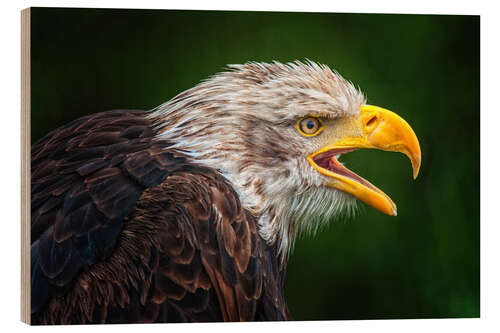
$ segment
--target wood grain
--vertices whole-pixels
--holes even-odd
[[[30,173],[31,175],[30,166],[31,137],[30,114],[30,77],[31,73],[30,68],[30,42],[31,44],[30,31],[31,27],[30,22],[31,16],[30,7],[21,11],[21,113],[21,320],[25,323],[30,324],[30,267],[30,222],[31,218],[30,213]]]

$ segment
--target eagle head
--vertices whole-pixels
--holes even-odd
[[[258,219],[260,235],[270,244],[276,244],[285,258],[300,230],[316,231],[323,223],[331,221],[336,215],[353,213],[356,198],[386,214],[397,215],[396,206],[390,198],[378,188],[345,167],[338,160],[340,155],[362,148],[371,148],[405,153],[411,160],[414,178],[418,174],[421,157],[418,139],[406,121],[391,111],[367,104],[364,95],[349,82],[326,66],[312,62],[274,63],[251,63],[230,66],[227,71],[217,74],[153,110],[151,114],[158,126],[159,137],[173,143],[171,147],[183,152],[195,163],[206,165],[216,169],[232,183],[244,207]]]

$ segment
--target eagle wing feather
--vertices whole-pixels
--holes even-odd
[[[255,218],[243,208],[231,184],[215,170],[191,163],[181,154],[168,149],[168,143],[154,140],[153,125],[142,110],[119,110],[81,118],[50,133],[32,147],[32,233],[31,263],[32,323],[98,323],[275,320],[289,319],[283,296],[284,269],[280,267],[276,253],[258,235]]]

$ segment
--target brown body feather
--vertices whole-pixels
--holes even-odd
[[[169,149],[169,142],[153,140],[155,134],[151,123],[142,111],[129,110],[106,112],[79,119],[50,133],[32,147],[32,324],[222,321],[259,320],[284,320],[289,318],[283,294],[284,268],[275,249],[267,245],[258,235],[256,218],[243,208],[231,184],[215,170],[192,163],[184,156]]]

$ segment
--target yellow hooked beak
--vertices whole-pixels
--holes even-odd
[[[385,193],[367,181],[346,168],[337,161],[336,156],[340,154],[361,148],[373,148],[388,151],[400,152],[408,156],[411,161],[414,179],[418,176],[421,160],[421,153],[418,140],[413,130],[405,120],[393,112],[376,106],[363,105],[360,111],[362,136],[346,137],[324,147],[307,157],[310,164],[320,173],[329,177],[329,186],[351,194],[367,204],[388,215],[397,215],[396,205]]]

